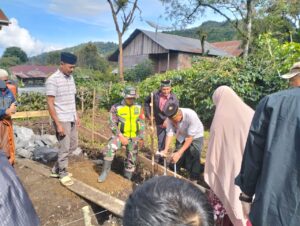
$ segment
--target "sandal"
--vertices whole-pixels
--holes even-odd
[[[59,179],[61,183],[62,184],[66,186],[70,186],[73,185],[74,182],[73,181],[71,178],[71,176],[70,178],[67,174],[67,176],[65,176]]]
[[[51,171],[51,175],[50,173],[49,177],[54,178],[59,178],[59,174],[57,173],[52,173]],[[72,173],[68,173],[67,176],[72,177],[73,176]]]

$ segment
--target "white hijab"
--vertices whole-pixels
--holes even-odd
[[[210,130],[210,137],[206,159],[204,175],[205,180],[209,185],[212,190],[222,202],[232,223],[236,226],[245,226],[247,220],[244,216],[241,202],[239,199],[240,190],[238,186],[235,186],[234,181],[240,170],[244,150],[251,122],[253,117],[254,111],[242,101],[240,97],[228,86],[222,86],[217,88],[213,95],[213,101],[216,106],[216,110]]]

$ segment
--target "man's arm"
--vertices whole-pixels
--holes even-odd
[[[167,155],[168,151],[169,148],[172,140],[172,138],[174,135],[175,134],[173,125],[172,124],[170,121],[171,120],[167,120],[166,136],[165,147],[165,149],[160,153],[163,155]]]
[[[114,136],[117,136],[120,140],[123,146],[128,144],[128,139],[125,137],[123,135],[120,130],[118,126],[119,120],[117,114],[117,110],[116,105],[113,105],[111,108],[109,116],[109,124],[112,132]]]
[[[191,136],[187,136],[185,139],[183,146],[175,153],[173,154],[172,158],[172,162],[176,163],[181,157],[185,151],[189,148],[193,141],[193,137]]]
[[[16,107],[15,103],[16,101],[14,96],[12,92],[7,88],[7,93],[6,95],[11,98],[10,105],[11,106],[6,106],[6,109],[1,109],[0,112],[0,119],[4,117],[5,116],[10,116],[16,112]]]
[[[57,116],[57,114],[54,106],[55,96],[47,96],[47,100],[48,110],[50,115],[56,126],[56,131],[60,136],[64,136],[65,135],[63,127],[61,125]]]

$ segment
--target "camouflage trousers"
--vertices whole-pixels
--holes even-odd
[[[138,151],[138,139],[136,138],[130,138],[129,141],[129,143],[125,146],[126,148],[125,170],[129,172],[134,172],[135,170],[136,162]],[[121,149],[122,144],[121,143],[120,139],[118,137],[112,136],[106,148],[103,153],[104,155],[104,160],[111,161],[114,159],[115,154],[117,150]]]

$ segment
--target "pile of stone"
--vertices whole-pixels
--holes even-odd
[[[45,163],[57,160],[58,149],[57,146],[58,142],[56,136],[47,134],[41,135],[34,134],[33,130],[25,127],[15,126],[14,127],[16,153],[19,157],[36,160],[37,161],[41,161]],[[71,153],[75,155],[80,155],[82,151],[79,147],[78,149]]]

